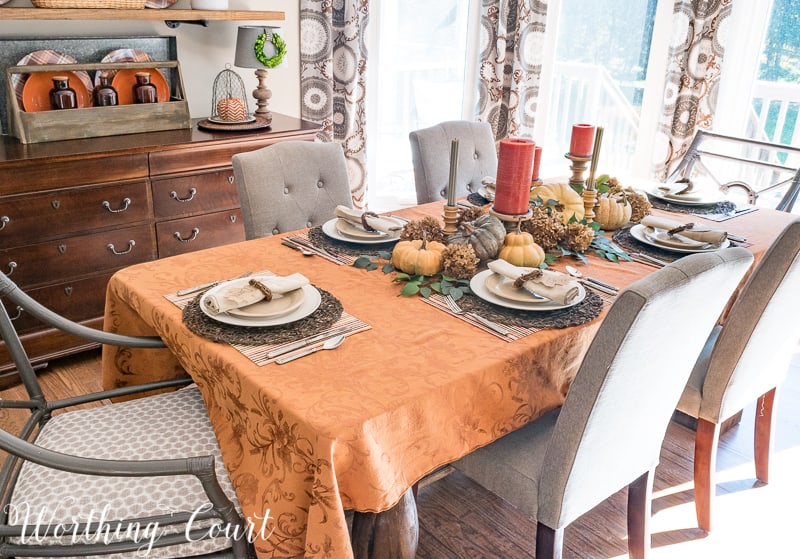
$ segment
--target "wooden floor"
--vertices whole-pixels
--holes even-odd
[[[797,505],[800,500],[800,348],[777,403],[778,421],[769,486],[755,482],[752,461],[752,443],[753,407],[746,409],[742,422],[723,436],[718,456],[719,484],[717,488],[715,530],[708,535],[695,526],[692,475],[693,433],[685,427],[673,423],[669,428],[655,482],[652,526],[654,559],[726,558],[800,558],[798,547]],[[484,490],[456,471],[421,488],[418,497],[420,524],[419,559],[516,559],[533,557],[534,523],[505,502]],[[625,523],[626,495],[622,491],[570,526],[565,535],[565,558],[595,559],[627,557]],[[100,389],[99,353],[93,352],[82,356],[66,358],[50,366],[40,377],[47,392],[57,397],[75,393],[78,386],[83,390]],[[19,421],[15,411],[0,410],[0,422],[6,427]],[[19,387],[0,392],[0,398],[14,398],[22,394]]]

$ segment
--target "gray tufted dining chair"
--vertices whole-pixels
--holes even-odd
[[[456,196],[463,196],[479,190],[483,178],[496,176],[498,160],[496,144],[490,124],[482,122],[462,121],[446,121],[431,127],[410,132],[409,137],[411,148],[417,199],[418,205],[446,198],[446,188],[449,181],[451,140],[459,139]]]
[[[0,428],[0,447],[7,455],[0,471],[0,558],[104,556],[117,559],[191,557],[240,559],[250,557],[252,548],[245,537],[228,538],[234,529],[243,534],[246,526],[201,395],[190,379],[176,379],[91,393],[58,400],[47,400],[4,304],[0,300],[0,335],[28,394],[28,400],[0,399],[0,410],[27,410],[30,414],[18,434]],[[41,321],[68,334],[98,343],[143,348],[164,348],[160,338],[128,336],[103,332],[70,321],[37,303],[0,272],[0,298],[13,307],[18,306]],[[107,399],[173,388],[179,390],[107,405]],[[212,536],[211,526],[232,529]],[[72,409],[90,402],[104,405]]]
[[[336,142],[287,141],[270,145],[254,151],[236,154],[231,158],[242,210],[246,239],[253,239],[320,225],[334,217],[334,210],[338,204],[352,207],[347,166],[342,147]]]
[[[723,323],[715,328],[709,337],[677,407],[678,411],[697,419],[694,462],[695,506],[699,527],[710,532],[712,524],[712,505],[715,488],[716,453],[722,424],[756,400],[754,446],[756,478],[765,483],[769,482],[769,464],[772,442],[773,408],[777,390],[785,375],[800,336],[800,217],[788,225],[764,255],[740,292]]]
[[[628,543],[630,558],[644,558],[650,546],[649,524],[653,478],[664,436],[674,409],[705,340],[754,257],[746,250],[738,247],[709,253],[688,255],[638,281],[621,291],[601,324],[568,391],[563,406],[488,445],[473,452],[453,464],[458,470],[537,520],[536,559],[561,558],[564,530],[571,522],[623,488],[628,488]]]

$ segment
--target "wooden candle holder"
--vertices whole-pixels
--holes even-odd
[[[568,152],[564,156],[572,162],[570,166],[572,173],[572,175],[569,180],[569,185],[573,187],[579,187],[582,189],[586,187],[585,182],[584,175],[587,169],[587,166],[591,160],[591,157],[583,157],[575,156]]]
[[[443,218],[444,220],[444,234],[449,235],[455,233],[458,231],[457,225],[459,212],[458,211],[458,206],[453,206],[445,205],[444,208]]]

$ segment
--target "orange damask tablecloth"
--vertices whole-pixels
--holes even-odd
[[[585,350],[601,319],[577,327],[541,331],[509,344],[415,298],[398,297],[400,287],[379,271],[368,272],[303,255],[282,245],[276,236],[214,248],[133,266],[114,274],[107,291],[106,330],[132,334],[162,336],[170,350],[105,349],[103,355],[104,383],[108,387],[132,384],[189,373],[200,387],[244,512],[257,527],[268,513],[268,536],[255,542],[259,557],[352,557],[344,509],[379,512],[391,508],[415,482],[428,473],[497,438],[561,404]],[[284,365],[257,366],[228,344],[211,342],[191,333],[181,321],[181,311],[163,296],[179,289],[264,268],[281,275],[300,271],[318,287],[330,292],[342,302],[344,310],[371,325],[371,329],[348,338],[338,350],[320,352]],[[758,211],[724,223],[731,230],[751,238],[754,253],[761,253],[785,222],[778,212]],[[584,272],[623,287],[654,269],[639,263],[614,264],[591,256]],[[406,217],[441,213],[440,203],[405,210]]]

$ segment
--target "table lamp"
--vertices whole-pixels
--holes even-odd
[[[253,68],[258,81],[258,86],[253,92],[257,107],[254,114],[258,118],[265,119],[267,124],[271,124],[272,114],[267,108],[268,102],[272,95],[266,84],[267,70],[283,65],[286,52],[286,44],[278,33],[279,28],[260,26],[240,26],[238,30],[234,66],[242,68]]]

